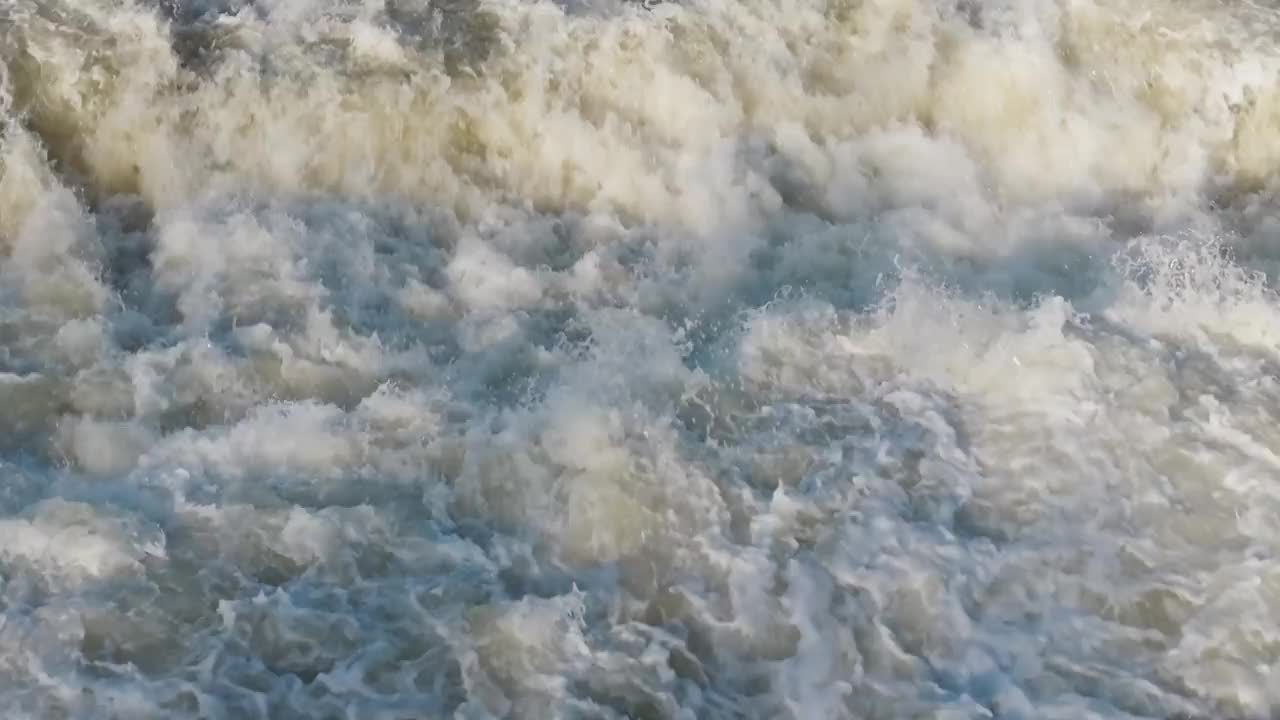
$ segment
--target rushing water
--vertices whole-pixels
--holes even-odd
[[[1280,15],[1257,3],[1183,0],[691,0],[652,5],[588,0],[0,0],[0,718],[422,720],[429,718],[1272,718],[1280,704]]]

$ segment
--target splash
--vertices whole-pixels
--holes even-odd
[[[1183,1],[691,0],[650,5],[616,0],[39,0],[0,4],[0,710],[9,718],[497,717],[808,718],[1270,718],[1280,706],[1280,549],[1273,530],[1280,508],[1276,168],[1280,156],[1279,19],[1268,5]]]

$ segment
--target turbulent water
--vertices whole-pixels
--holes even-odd
[[[849,718],[1273,718],[1280,709],[1280,12],[1252,2],[1164,0],[685,0],[649,6],[606,0],[0,0],[0,715],[6,719]]]

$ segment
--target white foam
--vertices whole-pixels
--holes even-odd
[[[5,562],[29,566],[47,582],[58,584],[70,583],[76,585],[92,580],[119,574],[141,572],[143,560],[149,557],[165,557],[164,534],[156,527],[134,516],[107,508],[56,499],[41,501],[21,518],[11,518],[0,522],[0,534],[4,539]]]
[[[1275,18],[1265,7],[1182,0],[797,2],[701,0],[645,9],[631,3],[506,0],[374,3],[317,0],[137,2],[19,0],[0,5],[0,502],[0,706],[5,717],[567,716],[734,717],[1266,717],[1276,709],[1279,468],[1275,176],[1278,153]]]

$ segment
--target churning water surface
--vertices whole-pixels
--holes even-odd
[[[687,0],[653,6],[598,0],[0,0],[0,715],[7,719],[848,718],[1270,718],[1280,698],[1280,15],[1259,3],[1180,0]]]

